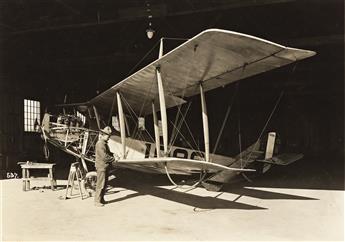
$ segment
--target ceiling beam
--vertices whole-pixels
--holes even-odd
[[[76,15],[80,15],[80,11],[77,10],[64,2],[62,1],[64,0],[55,0],[55,2],[59,4],[69,11],[69,12],[74,14]]]
[[[89,56],[80,57],[72,58],[62,58],[51,60],[46,60],[39,62],[40,67],[41,66],[57,66],[55,65],[64,66],[74,66],[95,65],[103,65],[104,63],[117,62],[121,62],[125,61],[129,62],[133,62],[138,60],[138,53],[130,52],[126,51],[124,52],[114,52],[107,55]]]
[[[268,5],[295,2],[298,0],[243,0],[241,1],[235,1],[215,7],[204,8],[200,9],[195,9],[184,11],[168,12],[166,4],[159,4],[151,6],[151,10],[157,9],[154,15],[153,13],[153,18],[166,17],[171,17],[211,12],[218,11],[223,11],[236,8],[248,7]],[[146,9],[137,7],[138,8],[134,8],[122,9],[119,13],[119,17],[115,19],[106,20],[101,22],[97,21],[88,22],[75,24],[70,24],[57,26],[43,27],[33,28],[22,30],[15,31],[10,34],[12,35],[17,35],[29,33],[38,32],[57,30],[62,30],[80,28],[90,27],[100,25],[104,25],[124,22],[141,20],[142,19],[147,19],[147,15],[141,13]],[[129,12],[138,14],[120,14],[123,13],[127,13]],[[167,11],[158,11],[165,9]],[[54,0],[57,1],[62,1],[60,0]]]
[[[247,7],[260,6],[278,4],[294,2],[298,1],[296,0],[259,0],[261,1],[255,0],[244,0],[240,1],[234,1],[230,4],[229,1],[224,1],[228,4],[224,4],[216,7],[212,7],[200,9],[196,9],[184,11],[174,12],[176,13],[169,14],[169,16],[174,16],[187,15],[200,13],[204,13],[218,11],[222,11],[231,9]]]

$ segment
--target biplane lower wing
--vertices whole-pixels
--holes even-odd
[[[184,159],[171,157],[165,158],[156,158],[134,159],[122,159],[118,160],[118,165],[126,164],[130,169],[130,166],[143,167],[155,167],[156,169],[160,169],[166,166],[168,170],[173,173],[184,174],[188,174],[198,172],[202,170],[212,173],[220,171],[245,172],[243,171],[256,171],[252,169],[233,168],[228,167],[214,163],[204,161],[188,159]],[[185,171],[181,172],[178,171]]]

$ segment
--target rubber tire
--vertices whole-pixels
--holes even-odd
[[[92,171],[87,173],[84,180],[85,182],[85,189],[89,194],[89,196],[93,197],[96,189],[97,178],[97,174],[96,171]]]

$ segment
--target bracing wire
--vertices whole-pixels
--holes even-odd
[[[184,118],[187,114],[191,105],[191,103],[190,101],[186,109],[184,115],[183,113],[181,117],[183,117]],[[183,123],[183,122],[182,118],[181,118],[177,125],[177,130],[180,130]],[[177,131],[176,131],[171,143],[173,145],[175,142],[178,136],[178,135]],[[176,130],[175,128],[174,130]],[[186,139],[185,141],[187,141]]]
[[[179,125],[177,126],[181,127],[182,124],[185,123],[187,128],[198,151],[201,153],[193,135],[185,119],[185,116],[181,111],[179,107],[178,111],[178,115],[182,114],[181,115],[181,121]],[[129,74],[136,68],[137,68],[140,63],[154,50],[160,41],[157,41],[154,46],[150,49],[148,53],[146,53],[144,57],[130,70]],[[131,112],[131,118],[133,118],[133,114],[137,119],[138,117],[133,109],[126,99],[124,99],[125,104],[126,104]],[[168,177],[171,183],[176,186],[179,187],[173,180],[170,175],[167,166],[166,162],[165,164],[165,170]],[[207,173],[202,172],[201,174],[200,172],[200,177],[199,181],[192,186],[193,187],[197,186],[204,178],[205,177]],[[175,40],[187,40],[189,39],[177,38],[166,38],[164,39]],[[171,143],[176,141],[177,136],[177,132],[175,136],[176,137],[171,137]],[[144,106],[147,100],[146,99],[148,98],[146,98],[141,108],[139,116],[141,114]],[[183,136],[180,131],[179,128],[178,129],[174,123],[173,125],[177,131],[179,133]],[[150,138],[153,140],[152,136],[146,131]],[[153,84],[153,81],[150,89],[151,91]],[[184,138],[186,142],[188,142],[185,137]],[[176,101],[175,100],[175,104],[178,105]],[[189,106],[186,112],[187,113],[189,108]],[[169,89],[169,85],[165,85],[168,87]],[[192,149],[192,145],[189,144]],[[179,117],[176,117],[176,121],[177,119]]]
[[[126,99],[122,96],[122,100],[123,100],[125,105],[130,112],[129,111],[130,118],[134,121],[136,120],[133,118],[133,114],[132,113],[129,105],[128,104]],[[133,141],[131,142],[129,142],[128,145],[130,146],[132,142],[135,142]],[[136,123],[135,121],[134,123]],[[136,129],[136,126],[135,127]]]
[[[166,37],[161,38],[164,40],[164,39],[169,40],[190,40],[187,38],[176,38]]]
[[[258,138],[248,156],[247,162],[248,161],[249,161],[254,150],[257,145],[257,144],[260,140],[263,134],[266,129],[266,128],[274,113],[277,107],[280,102],[281,98],[283,97],[284,91],[281,91],[281,92],[276,102],[274,107],[267,120],[263,128],[260,133]]]
[[[237,94],[237,90],[239,89],[236,89],[235,95],[232,96],[232,98],[230,106],[228,106],[223,122],[220,130],[217,137],[213,152],[214,155],[216,151],[218,147],[218,146],[221,136],[222,135],[227,121],[230,113],[231,112],[234,101]]]
[[[192,145],[191,145],[189,141],[188,143],[188,141],[185,137],[180,131],[181,130],[177,130],[177,131],[184,139],[187,143],[188,146],[192,149],[193,149]],[[172,125],[174,125],[173,122]],[[201,153],[200,150],[199,152]]]
[[[178,128],[179,124],[177,124],[179,118],[180,112],[179,113],[180,109],[181,111],[182,105],[180,105],[179,104],[178,109],[175,119],[174,124],[175,127],[177,125]],[[173,129],[169,142],[169,146],[170,144],[171,146],[174,139],[175,133],[176,135],[175,129]]]
[[[197,147],[196,151],[197,149],[201,154],[201,152],[198,147],[190,129],[188,125],[185,120],[185,116],[179,108],[177,112],[181,114],[181,122],[185,122],[187,128],[193,140],[195,145]],[[174,181],[170,175],[169,171],[168,170],[166,162],[164,166],[165,170],[165,171],[170,182],[176,187],[184,189],[181,185],[179,185]],[[191,147],[193,150],[193,147],[184,136],[176,125],[176,124],[169,120],[173,126],[177,133],[179,133],[187,143],[187,145]],[[194,184],[191,187],[195,187],[201,183],[205,177],[207,173],[202,171],[201,171],[200,175],[200,179]],[[170,90],[169,85],[166,85],[166,86],[169,92]],[[174,139],[178,138],[177,137],[177,134],[176,134]],[[176,106],[178,106],[177,102],[175,101]],[[189,106],[186,112],[186,113],[186,115],[189,108]],[[172,147],[173,146],[170,146],[170,151]],[[188,189],[190,188],[190,186],[187,188],[185,189]]]
[[[132,73],[132,71],[136,69],[149,54],[153,51],[160,42],[160,40],[158,40],[154,45],[142,58],[129,72],[128,75]]]
[[[280,94],[271,113],[270,114],[261,132],[260,133],[258,138],[254,144],[252,149],[248,155],[246,161],[247,163],[250,159],[252,154],[261,138],[263,134],[266,129],[266,128],[274,113],[284,94],[284,89]],[[293,67],[292,72],[293,73],[294,73],[296,69],[298,63],[297,61]],[[278,51],[277,53],[281,52],[282,51]]]
[[[131,106],[125,98],[123,98],[124,101],[127,106],[132,113],[137,120],[139,118]],[[151,140],[154,141],[154,140],[153,138],[147,130],[145,130]]]
[[[241,130],[241,108],[240,104],[241,106],[240,99],[240,91],[239,91],[238,104],[238,135],[239,149],[240,163],[240,167],[243,168],[242,159],[242,147]],[[239,84],[238,82],[237,85],[237,89],[239,90]]]
[[[192,133],[189,126],[185,120],[185,116],[184,118],[182,114],[183,123],[184,122],[188,131],[190,136],[191,136],[192,139],[196,148],[195,149],[201,153],[201,152]],[[166,87],[171,94],[171,90],[169,86],[169,85],[166,85]],[[176,105],[177,107],[178,105],[178,104],[175,99],[174,101]],[[182,96],[183,98],[184,94],[184,92]],[[179,109],[178,112],[181,112]],[[191,148],[193,149],[192,145]]]
[[[116,97],[116,95],[114,95],[113,101],[111,107],[108,119],[107,125],[110,125],[111,119],[111,117],[115,103]]]
[[[154,45],[142,58],[128,73],[128,75],[132,73],[132,71],[136,69],[149,54],[155,49],[160,42],[160,40],[158,40]],[[190,40],[187,38],[168,38],[165,37],[161,39],[174,40]]]
[[[148,92],[146,92],[145,98],[142,105],[140,109],[139,115],[140,117],[143,111],[144,106],[145,106],[148,99],[148,93],[151,93],[152,87],[153,89],[154,81],[155,80],[152,80],[150,88]]]

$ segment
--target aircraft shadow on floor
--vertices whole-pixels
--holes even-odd
[[[240,184],[230,189],[226,188],[224,191],[220,192],[213,196],[201,196],[192,194],[190,189],[183,191],[177,191],[173,189],[168,189],[156,186],[157,184],[130,181],[132,182],[122,181],[118,178],[109,182],[109,185],[115,187],[119,187],[135,191],[136,193],[108,201],[109,204],[144,195],[149,195],[183,204],[200,209],[232,209],[253,210],[268,209],[268,208],[257,206],[239,202],[238,199],[243,196],[256,198],[259,199],[270,199],[313,200],[319,200],[314,198],[269,191],[265,191],[257,189],[247,188]],[[240,195],[232,201],[218,197],[223,193],[230,193]]]
[[[296,195],[293,195],[285,193],[276,192],[260,190],[260,188],[248,188],[241,185],[238,186],[231,189],[227,188],[223,189],[223,192],[228,192],[233,194],[237,194],[241,196],[251,197],[254,198],[268,200],[318,200],[320,199],[308,197]],[[255,182],[254,184],[249,184],[253,186],[255,186]]]
[[[230,201],[223,199],[215,197],[209,197],[211,196],[204,197],[188,193],[181,192],[167,189],[154,186],[142,185],[124,184],[120,186],[130,190],[136,191],[138,193],[131,194],[124,197],[118,198],[106,202],[108,203],[112,203],[121,201],[135,197],[146,195],[150,195],[167,200],[172,201],[190,206],[201,209],[239,209],[250,210],[267,209],[265,208],[251,205],[233,201]]]

